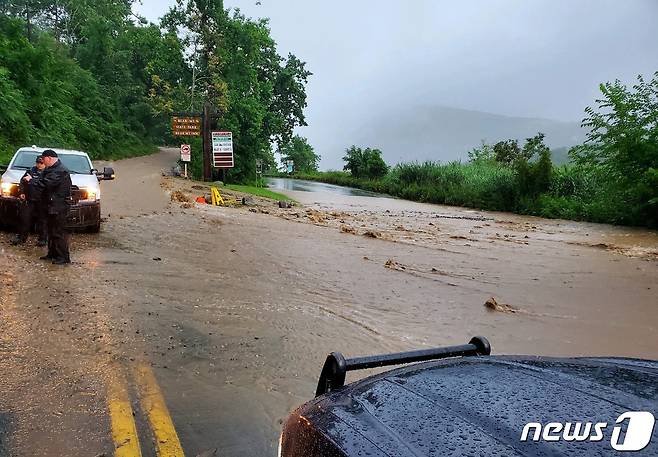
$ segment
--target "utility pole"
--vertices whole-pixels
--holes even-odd
[[[211,136],[212,124],[212,119],[211,115],[210,104],[206,102],[204,105],[203,118],[203,126],[202,130],[203,140],[203,177],[204,181],[210,181],[212,178],[212,140]]]
[[[196,41],[195,44],[195,48],[193,65],[192,70],[192,79],[191,94],[191,98],[190,111],[194,111],[194,98],[196,82],[196,64],[195,59],[196,61]]]

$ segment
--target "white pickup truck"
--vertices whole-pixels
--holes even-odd
[[[54,149],[64,166],[68,168],[71,174],[72,186],[72,199],[68,221],[69,228],[78,229],[84,229],[90,232],[99,232],[101,224],[101,192],[99,182],[103,180],[113,180],[115,177],[113,169],[107,168],[101,173],[94,169],[91,161],[87,153],[79,151],[49,148],[42,148],[34,146],[19,149],[14,155],[0,179],[0,226],[12,226],[17,219],[17,212],[19,196],[19,183],[24,173],[35,165],[36,157],[47,149]]]

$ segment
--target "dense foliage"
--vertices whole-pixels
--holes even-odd
[[[587,143],[570,150],[573,163],[560,166],[553,165],[549,149],[545,146],[543,134],[527,139],[522,147],[516,140],[501,141],[493,145],[485,144],[471,151],[467,163],[455,162],[444,164],[432,162],[399,164],[378,179],[369,179],[366,175],[339,171],[302,175],[298,177],[371,190],[418,201],[524,213],[546,217],[658,227],[658,72],[650,82],[641,79],[630,89],[618,82],[601,85],[603,97],[597,101],[599,107],[586,109],[587,116],[582,125],[590,130]],[[352,170],[351,154],[345,156],[346,170]]]
[[[587,117],[583,124],[590,129],[587,142],[571,151],[571,155],[576,163],[588,174],[596,176],[603,184],[603,189],[597,193],[605,200],[605,205],[614,215],[616,223],[642,224],[646,221],[654,226],[658,225],[658,71],[648,83],[641,76],[631,90],[619,82],[602,84],[600,87],[603,97],[597,101],[598,108],[586,108]]]
[[[294,127],[305,124],[303,111],[306,105],[305,83],[310,75],[303,62],[293,55],[284,58],[278,55],[265,20],[255,21],[224,9],[222,0],[179,0],[160,24],[150,24],[132,13],[133,0],[1,0],[0,6],[0,162],[4,161],[18,146],[32,144],[85,149],[94,157],[119,157],[153,150],[151,145],[183,142],[170,136],[170,119],[173,112],[189,111],[200,112],[206,103],[212,106],[218,118],[215,128],[234,132],[235,168],[228,173],[235,180],[252,180],[255,176],[257,158],[269,166],[274,165],[273,144],[280,148],[292,141]],[[194,138],[192,172],[201,175],[201,140]]]
[[[358,178],[379,179],[386,175],[389,169],[382,157],[382,151],[378,149],[364,148],[366,149],[359,148],[354,145],[347,149],[343,159],[345,162],[344,170],[349,171],[353,177]]]
[[[91,71],[82,68],[70,55],[67,48],[46,33],[38,34],[33,30],[33,41],[29,41],[25,34],[25,24],[21,21],[0,15],[0,150],[6,158],[19,145],[38,144],[86,149],[94,157],[113,155],[119,156],[143,149],[149,138],[129,128],[129,118],[123,117],[119,104]]]
[[[307,139],[296,134],[280,151],[282,164],[285,165],[287,161],[292,161],[294,165],[293,170],[301,173],[305,173],[318,171],[318,167],[321,157],[317,154],[315,152],[312,146],[308,143]]]
[[[163,25],[172,33],[176,32],[183,37],[183,45],[194,50],[188,62],[193,72],[193,96],[187,95],[182,98],[170,97],[174,109],[200,110],[205,102],[210,102],[217,110],[220,119],[216,128],[232,131],[234,139],[235,168],[228,171],[228,179],[244,181],[256,179],[256,160],[261,159],[267,169],[275,166],[272,143],[279,149],[291,141],[295,126],[306,125],[303,111],[306,106],[305,84],[311,73],[305,69],[305,64],[292,54],[284,58],[278,55],[266,20],[254,21],[243,16],[239,11],[227,12],[221,0],[178,0],[177,4],[163,20]],[[201,154],[194,154],[192,169],[199,176],[202,165]],[[195,150],[200,151],[202,146],[198,140]]]

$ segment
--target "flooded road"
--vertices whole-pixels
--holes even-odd
[[[658,237],[655,232],[486,212],[365,196],[330,187],[293,183],[284,192],[304,205],[282,210],[270,201],[243,208],[213,208],[184,201],[209,192],[205,187],[162,176],[179,152],[168,149],[159,154],[114,163],[118,181],[103,184],[105,222],[100,236],[75,234],[72,267],[61,269],[38,262],[39,249],[10,247],[7,234],[0,235],[0,312],[0,348],[4,394],[0,401],[0,455],[112,455],[113,387],[119,377],[134,412],[143,456],[155,455],[158,442],[150,430],[148,399],[159,390],[185,455],[192,456],[217,449],[220,456],[274,456],[282,419],[296,406],[312,398],[326,352],[337,350],[351,356],[462,343],[479,333],[490,339],[495,354],[604,355],[658,358]],[[144,369],[152,371],[151,389],[142,387]],[[500,307],[484,307],[492,297]],[[36,278],[47,278],[48,290]]]
[[[344,196],[355,196],[378,197],[384,197],[380,194],[359,189],[340,186],[319,182],[309,181],[296,179],[278,178],[267,177],[266,181],[269,187],[273,189],[286,191],[315,193],[324,194],[334,194]]]

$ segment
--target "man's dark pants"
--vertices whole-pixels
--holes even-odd
[[[48,257],[54,260],[61,260],[70,262],[69,243],[70,235],[66,227],[68,212],[68,206],[66,209],[62,208],[56,211],[49,210],[48,219]]]
[[[47,238],[47,216],[45,207],[41,202],[27,201],[25,202],[21,202],[19,206],[19,218],[18,237],[23,241],[27,240],[29,233],[36,224],[36,230],[40,241],[45,241]]]

